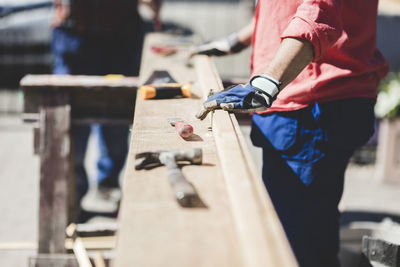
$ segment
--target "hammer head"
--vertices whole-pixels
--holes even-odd
[[[135,170],[147,169],[161,165],[167,165],[173,163],[188,162],[191,164],[202,164],[202,150],[199,148],[195,148],[187,151],[177,150],[161,150],[145,152],[136,154],[135,159],[144,159],[139,162],[135,165]]]

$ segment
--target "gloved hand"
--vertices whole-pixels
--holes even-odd
[[[203,107],[196,115],[197,118],[203,120],[211,110],[220,109],[232,112],[239,113],[246,113],[263,111],[269,108],[279,92],[280,82],[265,74],[262,75],[253,77],[249,83],[245,85],[237,85],[216,93],[212,95],[203,103]]]
[[[162,2],[162,0],[139,0],[139,2],[145,5],[146,5],[152,10],[153,14],[153,18],[152,18],[155,32],[156,31],[160,31],[162,28],[162,24],[160,18],[160,13]]]
[[[196,54],[200,55],[215,56],[222,56],[230,54],[237,53],[247,47],[242,43],[239,41],[237,33],[233,33],[226,38],[225,38],[214,41],[204,43],[197,46],[192,53],[192,55]]]

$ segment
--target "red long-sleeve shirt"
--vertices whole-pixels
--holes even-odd
[[[317,102],[323,102],[347,98],[358,97],[375,98],[379,81],[388,73],[388,66],[384,58],[376,48],[376,31],[377,9],[378,0],[259,0],[255,16],[256,21],[252,44],[253,48],[251,60],[252,76],[263,73],[280,45],[281,39],[290,37],[305,39],[313,44],[315,59],[299,75],[296,79],[281,91],[268,112],[296,110]]]

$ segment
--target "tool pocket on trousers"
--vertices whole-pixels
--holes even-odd
[[[297,139],[298,121],[295,113],[289,112],[285,112],[284,114],[280,114],[280,113],[264,116],[257,114],[253,114],[253,125],[251,134],[251,138],[254,145],[261,147],[265,145],[260,141],[264,138],[258,138],[263,136],[268,139],[271,144],[276,150],[280,151],[284,151],[288,150],[295,144]],[[262,136],[257,136],[261,134]]]

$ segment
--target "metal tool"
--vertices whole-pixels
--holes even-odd
[[[135,165],[136,170],[149,169],[162,165],[166,166],[168,170],[168,178],[175,195],[177,202],[183,207],[199,207],[202,203],[195,189],[191,183],[187,181],[177,163],[189,162],[191,164],[195,164],[199,165],[202,164],[202,151],[199,147],[188,151],[172,150],[162,150],[146,152],[136,154],[135,159],[144,159]]]
[[[207,129],[210,131],[212,131],[213,124],[214,112],[216,111],[212,110],[211,112],[210,119],[210,127]],[[207,97],[209,97],[216,93],[214,89],[210,89]]]
[[[171,126],[175,127],[176,130],[181,137],[185,139],[190,138],[193,134],[193,127],[189,124],[184,121],[180,118],[169,118],[168,121],[169,122]]]

